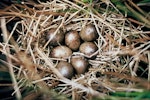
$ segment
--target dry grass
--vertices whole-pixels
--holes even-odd
[[[124,91],[130,91],[141,92],[145,90],[149,90],[150,70],[150,50],[149,52],[150,44],[150,39],[149,35],[150,31],[143,31],[141,26],[136,27],[122,15],[119,13],[114,13],[108,9],[111,8],[117,9],[109,2],[99,2],[99,5],[106,5],[106,12],[100,13],[93,9],[94,5],[85,4],[77,0],[75,2],[71,2],[68,0],[54,0],[51,2],[36,4],[29,4],[28,7],[25,1],[23,5],[15,4],[10,6],[0,11],[0,16],[1,28],[3,36],[4,42],[0,43],[0,51],[7,56],[7,64],[13,81],[15,93],[18,99],[22,98],[21,89],[26,85],[20,86],[24,83],[24,79],[29,82],[25,84],[35,84],[39,87],[42,92],[47,93],[51,89],[55,89],[58,93],[66,95],[74,100],[81,99],[92,99],[93,96],[97,96],[103,98],[111,92]],[[58,59],[50,58],[49,54],[52,48],[47,45],[51,41],[46,41],[44,35],[45,32],[52,28],[57,28],[56,32],[61,29],[65,32],[71,30],[75,30],[80,31],[87,23],[92,23],[94,24],[99,35],[98,39],[95,42],[99,48],[97,52],[98,54],[95,59],[89,59],[90,65],[89,71],[82,75],[76,75],[70,80],[63,77],[58,71],[55,67],[59,60],[66,60],[64,59]],[[11,31],[7,30],[6,24],[17,19],[17,21]],[[74,52],[73,55],[79,54],[85,56],[78,52]],[[14,53],[9,52],[13,49]],[[31,98],[30,96],[25,98],[27,99]],[[13,37],[17,34],[17,38]]]

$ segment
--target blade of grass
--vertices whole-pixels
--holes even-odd
[[[137,12],[133,9],[126,3],[125,2],[126,7],[132,12],[132,16],[133,15],[140,21],[144,22],[146,25],[146,26],[150,28],[150,21],[143,16],[139,13]]]
[[[143,11],[140,7],[139,7],[134,3],[131,0],[128,0],[128,1],[131,5],[134,6],[140,13],[143,14],[143,16],[147,16],[146,12]],[[148,17],[149,17],[149,16]],[[149,19],[149,18],[148,18]]]
[[[149,20],[145,18],[145,16],[136,11],[132,8],[125,2],[121,0],[111,0],[112,3],[115,4],[115,5],[117,8],[118,9],[123,13],[128,15],[129,16],[130,16],[136,19],[141,22],[142,22],[145,27],[150,28],[150,21]]]

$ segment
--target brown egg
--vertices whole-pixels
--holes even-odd
[[[58,47],[54,47],[51,51],[50,56],[54,58],[67,58],[72,55],[72,50],[66,46],[56,46]]]
[[[65,39],[65,43],[69,48],[73,50],[77,50],[79,48],[80,44],[80,37],[77,31],[73,30],[71,32],[70,30],[67,34],[66,32]]]
[[[82,40],[87,41],[94,41],[97,37],[98,39],[98,34],[94,25],[90,24],[87,25],[83,28],[82,29],[80,33],[80,36]]]
[[[72,77],[74,74],[74,70],[71,64],[65,61],[60,61],[57,65],[56,67],[61,74],[65,77],[68,78],[72,78]]]
[[[48,33],[46,35],[46,39],[49,40],[50,38],[50,40],[49,44],[53,46],[56,46],[62,43],[64,39],[64,33],[61,31],[60,30],[55,34],[56,29],[54,28],[52,29],[50,29]]]
[[[89,64],[88,61],[88,60],[81,56],[73,56],[71,59],[71,63],[77,73],[77,74],[81,74],[85,73],[87,69]]]
[[[96,46],[97,45],[92,42],[85,42],[81,44],[79,50],[80,52],[86,54],[84,55],[90,56],[98,50],[98,47]]]

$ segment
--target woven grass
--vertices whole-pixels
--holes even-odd
[[[18,99],[31,100],[38,98],[44,99],[48,98],[52,99],[56,99],[89,100],[95,98],[104,99],[110,97],[112,93],[120,92],[124,92],[128,93],[133,92],[140,93],[146,90],[149,90],[150,70],[150,50],[149,52],[150,44],[150,31],[142,30],[145,24],[134,25],[131,20],[129,21],[124,15],[120,13],[117,9],[111,2],[107,1],[102,1],[90,3],[84,3],[80,1],[76,0],[72,2],[68,0],[52,0],[54,1],[40,2],[37,4],[33,2],[30,3],[26,2],[22,2],[22,4],[13,4],[0,11],[0,17],[1,29],[3,38],[3,42],[0,43],[0,50],[6,57],[6,61],[1,60],[8,69],[1,68],[0,72],[3,72],[3,70],[10,73],[12,84],[11,84],[14,88],[12,95]],[[62,29],[64,33],[70,30],[77,30],[79,33],[83,27],[90,23],[94,24],[99,36],[95,43],[97,45],[98,49],[96,57],[93,59],[88,59],[90,66],[87,72],[81,75],[76,75],[71,79],[67,79],[62,76],[56,68],[57,63],[62,60],[67,60],[65,59],[58,59],[49,57],[50,52],[53,47],[48,45],[49,41],[45,40],[45,33],[49,30],[53,28],[57,28],[56,32]],[[73,55],[79,55],[86,56],[79,52],[73,52],[72,56]],[[9,31],[8,25],[13,22],[15,23]]]

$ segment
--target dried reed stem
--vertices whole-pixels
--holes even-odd
[[[14,84],[14,90],[16,91],[16,97],[18,100],[21,100],[22,97],[20,91],[19,90],[18,84],[15,77],[13,67],[9,65],[8,64],[9,72],[10,72],[11,78],[12,79],[12,82]],[[3,38],[5,43],[7,43],[7,39],[8,39],[8,33],[7,34],[6,21],[4,17],[1,18],[1,28],[3,33]],[[9,54],[10,53],[9,47],[7,46],[5,48],[3,48],[4,49],[4,52],[6,50],[7,53]],[[7,60],[9,64],[11,64],[11,59],[9,57],[7,57]],[[6,44],[7,45],[7,44]]]

